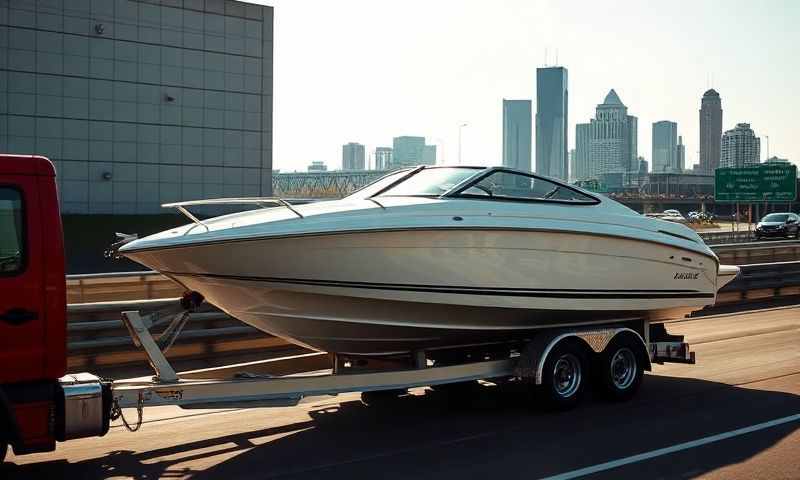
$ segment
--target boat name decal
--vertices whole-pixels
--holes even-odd
[[[674,276],[674,279],[685,280],[693,280],[698,279],[699,275],[699,273],[693,272],[676,272]]]

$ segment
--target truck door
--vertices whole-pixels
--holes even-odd
[[[42,378],[45,366],[45,313],[43,309],[44,296],[42,246],[43,236],[41,221],[40,198],[36,175],[4,174],[0,170],[0,383],[9,383]]]

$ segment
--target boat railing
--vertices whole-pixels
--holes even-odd
[[[265,208],[276,205],[285,207],[300,218],[305,217],[293,207],[287,200],[277,197],[241,197],[239,198],[218,198],[177,202],[162,204],[162,208],[175,208],[195,223],[202,226],[208,230],[208,226],[196,216],[189,211],[187,207],[215,205],[215,206],[226,205],[255,205],[261,208]]]

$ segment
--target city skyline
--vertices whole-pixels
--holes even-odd
[[[763,5],[744,4],[732,10],[715,3],[685,4],[694,15],[679,15],[681,6],[666,11],[632,1],[610,11],[601,4],[562,5],[551,2],[504,2],[490,8],[478,2],[462,2],[455,17],[451,5],[410,1],[400,5],[347,1],[332,3],[276,0],[262,3],[276,6],[274,166],[285,171],[300,170],[312,159],[323,158],[337,169],[340,145],[351,138],[367,146],[368,151],[391,144],[392,137],[407,133],[424,135],[442,150],[447,163],[456,163],[459,123],[470,123],[463,130],[463,164],[498,164],[502,146],[502,98],[533,98],[536,67],[555,62],[558,48],[558,62],[569,68],[569,148],[574,148],[575,121],[592,117],[595,104],[611,87],[624,94],[625,101],[645,125],[667,117],[681,124],[688,169],[698,161],[699,139],[698,106],[701,95],[712,86],[726,98],[724,131],[743,121],[757,126],[757,135],[770,137],[770,153],[797,163],[800,158],[800,143],[789,122],[797,108],[791,83],[783,80],[800,72],[800,65],[791,45],[800,43],[800,35],[795,27],[800,15],[800,6],[792,2],[771,2],[784,13],[774,19]],[[354,70],[321,79],[319,71],[336,71],[336,63],[345,55],[366,61],[391,62],[393,75],[379,77]],[[737,33],[740,17],[752,20],[750,33],[759,38],[758,45]],[[301,152],[294,149],[310,131],[315,133],[315,144]],[[649,128],[642,128],[638,140],[642,145],[651,145]],[[475,24],[485,24],[491,35],[474,36]],[[682,35],[670,35],[668,26],[680,21]],[[301,105],[317,105],[311,122]],[[401,26],[413,20],[416,30],[412,37]],[[311,33],[327,39],[320,43],[304,41]],[[618,25],[625,21],[626,35],[619,35]],[[309,8],[319,13],[309,18]],[[334,24],[325,20],[336,16]]]

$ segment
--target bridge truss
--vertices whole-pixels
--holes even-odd
[[[341,198],[390,172],[386,170],[365,170],[362,171],[299,172],[291,173],[274,173],[272,179],[273,195],[278,197],[297,198]]]

